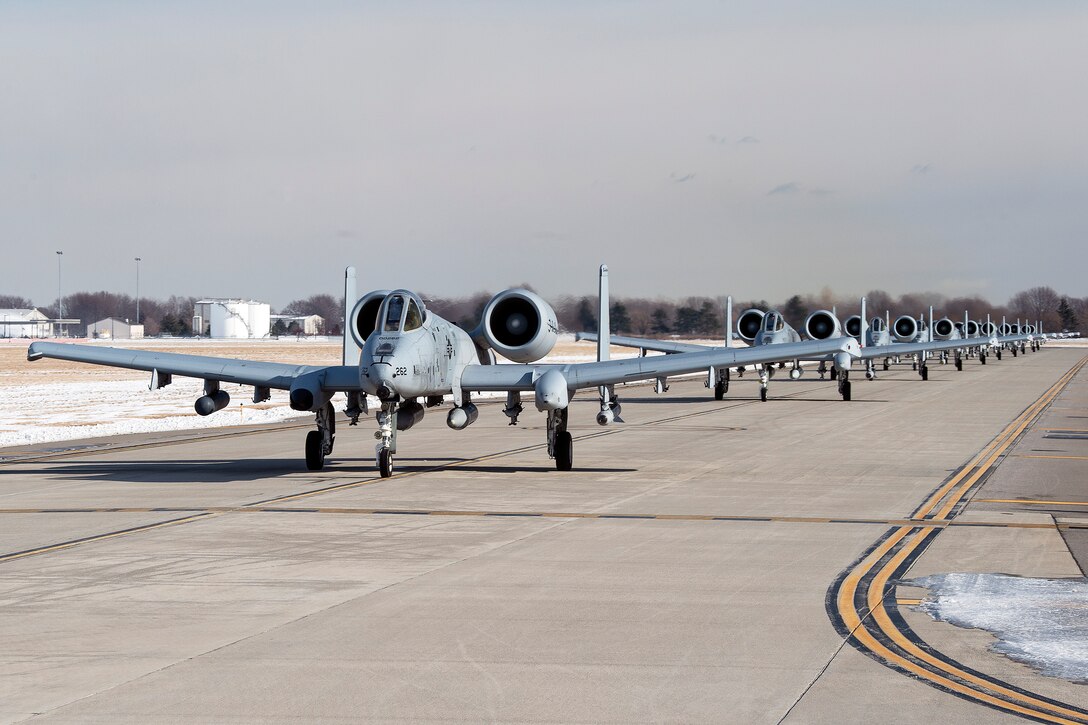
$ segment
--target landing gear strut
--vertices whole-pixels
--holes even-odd
[[[332,453],[335,436],[335,413],[331,403],[327,403],[316,412],[316,420],[317,430],[312,430],[308,432],[305,443],[305,457],[308,470],[321,470],[324,466],[324,458]]]
[[[378,442],[375,448],[376,461],[381,477],[386,478],[391,477],[393,472],[393,457],[396,452],[397,418],[397,402],[393,401],[382,402],[382,410],[376,415],[379,428],[374,434]]]
[[[865,375],[868,380],[872,380],[876,379],[876,375],[875,364],[873,360],[866,360],[866,371]]]
[[[771,373],[771,369],[769,365],[765,365],[761,367],[759,375],[760,387],[760,398],[762,402],[766,402],[767,398],[769,381]]]
[[[719,369],[716,382],[714,388],[714,394],[715,400],[723,400],[725,394],[728,390],[730,378],[730,371],[728,367],[723,369]]]
[[[547,426],[548,454],[555,459],[556,469],[560,471],[571,471],[573,464],[573,449],[572,436],[567,430],[568,410],[565,408],[548,411]]]

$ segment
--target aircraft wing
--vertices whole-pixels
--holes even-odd
[[[656,351],[667,353],[700,352],[711,348],[705,345],[625,336],[610,335],[610,341],[612,345]],[[576,334],[576,341],[589,341],[596,342],[598,338],[598,333],[580,332]]]
[[[359,369],[353,366],[312,366],[265,362],[130,349],[44,342],[33,342],[27,352],[27,360],[36,360],[44,357],[173,375],[279,389],[290,389],[293,382],[299,377],[317,374],[322,376],[322,389],[337,391],[359,390]]]
[[[705,371],[712,367],[726,367],[773,362],[783,359],[847,352],[856,358],[859,352],[858,342],[852,338],[836,338],[827,340],[780,344],[747,348],[703,348],[699,350],[668,355],[571,364],[525,364],[471,365],[466,368],[461,379],[461,388],[473,391],[533,391],[536,380],[551,370],[557,370],[565,377],[569,390],[643,380]]]
[[[984,343],[983,338],[962,338],[951,340],[937,340],[930,342],[900,343],[891,343],[884,345],[875,345],[862,348],[860,356],[863,360],[915,353],[940,351],[971,347]]]

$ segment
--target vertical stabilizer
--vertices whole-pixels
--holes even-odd
[[[725,340],[724,338],[725,348],[732,348],[733,312],[733,299],[731,295],[726,298]]]
[[[933,342],[934,338],[934,333],[933,306],[929,306],[929,315],[928,322],[929,322],[927,338],[929,342]]]
[[[361,350],[355,342],[350,330],[351,320],[351,313],[358,298],[357,289],[356,270],[354,266],[348,266],[345,271],[344,300],[343,327],[343,343],[342,364],[346,366],[358,365],[361,354]]]
[[[861,326],[859,338],[859,344],[862,348],[866,346],[866,341],[868,325],[866,306],[866,299],[863,295],[861,299],[861,307],[860,311],[861,321]]]
[[[610,360],[610,329],[609,308],[608,265],[602,264],[599,271],[599,314],[597,356],[598,361]]]

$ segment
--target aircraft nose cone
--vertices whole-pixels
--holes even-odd
[[[392,367],[384,363],[378,363],[371,366],[368,372],[368,376],[375,389],[375,394],[380,400],[385,401],[394,399],[397,395],[396,388],[392,380]]]

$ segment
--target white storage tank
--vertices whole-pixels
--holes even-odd
[[[266,338],[270,333],[270,304],[251,300],[219,298],[211,298],[197,301],[194,311],[194,320],[200,319],[210,337],[239,339]]]
[[[270,304],[251,301],[249,304],[249,326],[250,337],[265,338],[269,336],[271,331],[270,308]]]

